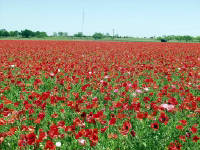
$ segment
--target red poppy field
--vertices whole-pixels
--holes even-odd
[[[85,149],[118,150],[128,149],[143,150],[177,150],[181,149],[188,150],[195,150],[200,149],[200,79],[200,44],[184,43],[137,43],[115,42],[55,41],[10,41],[2,40],[0,43],[0,149],[4,150],[27,149],[47,149],[51,150],[56,149]]]

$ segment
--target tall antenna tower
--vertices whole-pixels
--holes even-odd
[[[115,29],[113,27],[113,39],[115,36]]]
[[[82,11],[82,20],[81,31],[83,34],[84,28],[85,15],[84,9]]]

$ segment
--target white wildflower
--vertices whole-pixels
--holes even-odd
[[[134,92],[132,93],[133,97],[136,97],[138,95]]]
[[[161,104],[160,106],[163,108],[167,109],[168,111],[174,109],[174,105],[168,104]]]
[[[146,87],[144,89],[146,92],[150,90],[148,89],[150,88]]]
[[[131,82],[129,85],[128,83],[128,87],[131,87],[132,86]]]
[[[51,78],[52,77],[56,75],[54,73],[50,73]]]
[[[61,147],[61,142],[56,142],[56,147]]]
[[[135,92],[138,93],[142,93],[142,90],[138,89],[137,88]]]
[[[117,93],[118,91],[118,89],[116,89],[115,88],[114,93]]]
[[[85,145],[86,144],[86,140],[82,138],[78,139],[79,144],[81,145]]]
[[[109,77],[109,75],[107,75],[103,78],[108,79]]]
[[[171,85],[172,88],[176,88],[176,86],[175,85]]]

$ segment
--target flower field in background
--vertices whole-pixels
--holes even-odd
[[[122,150],[126,149],[139,150],[177,150],[181,149],[188,150],[196,150],[200,149],[200,51],[200,44],[184,43],[137,43],[115,42],[56,41],[10,41],[2,40],[0,43],[0,150],[31,149],[46,149],[81,150],[85,149],[106,150]]]

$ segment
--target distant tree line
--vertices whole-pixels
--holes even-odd
[[[27,29],[20,31],[8,31],[5,29],[0,29],[0,37],[23,37],[25,38],[36,37],[40,38],[47,37],[47,33],[45,32],[37,31],[35,32]]]
[[[95,32],[92,36],[89,36],[85,35],[81,32],[76,33],[71,36],[68,35],[67,32],[54,32],[53,35],[55,37],[61,36],[62,37],[68,37],[66,36],[73,37],[81,38],[88,37],[92,37],[96,40],[106,38],[111,38],[114,37],[109,35],[111,34],[108,33],[104,34],[99,32]],[[118,34],[117,36],[116,34],[115,37],[119,38]]]
[[[79,38],[91,38],[91,37],[96,40],[104,39],[125,38],[133,38],[135,37],[122,36],[124,37],[117,35],[119,34],[111,35],[109,33],[103,34],[105,33],[96,32],[91,36],[84,35],[82,32],[79,32],[69,36],[67,32],[54,32],[52,36],[51,34],[51,37],[62,37]],[[20,37],[27,38],[34,37],[41,38],[48,37],[47,33],[46,32],[36,31],[35,32],[27,29],[19,31],[8,31],[5,29],[0,29],[0,37]],[[184,36],[178,35],[170,35],[166,36],[167,35],[163,36],[155,37],[150,37],[150,39],[154,39],[159,40],[162,42],[174,41],[178,41],[180,42],[182,41],[187,42],[196,41],[200,42],[200,36],[195,37],[188,35],[182,35]],[[144,38],[146,38],[145,36]]]
[[[23,30],[19,31],[8,31],[5,29],[0,29],[0,37],[21,37],[25,38],[36,37],[41,38],[48,37],[47,33],[45,32],[35,31],[37,32],[32,31],[28,29]],[[53,37],[72,37],[77,38],[92,37],[96,40],[102,39],[105,38],[122,38],[122,37],[116,34],[117,35],[112,36],[108,33],[104,34],[99,32],[96,32],[91,36],[84,35],[82,32],[75,33],[75,34],[70,36],[67,32],[54,32],[52,36]]]
[[[199,42],[200,42],[200,36],[195,37],[188,35],[182,35],[184,36],[178,35],[171,35],[167,36],[163,36],[157,37],[157,40],[166,41],[177,41],[182,42],[180,41],[190,42],[195,40]]]

